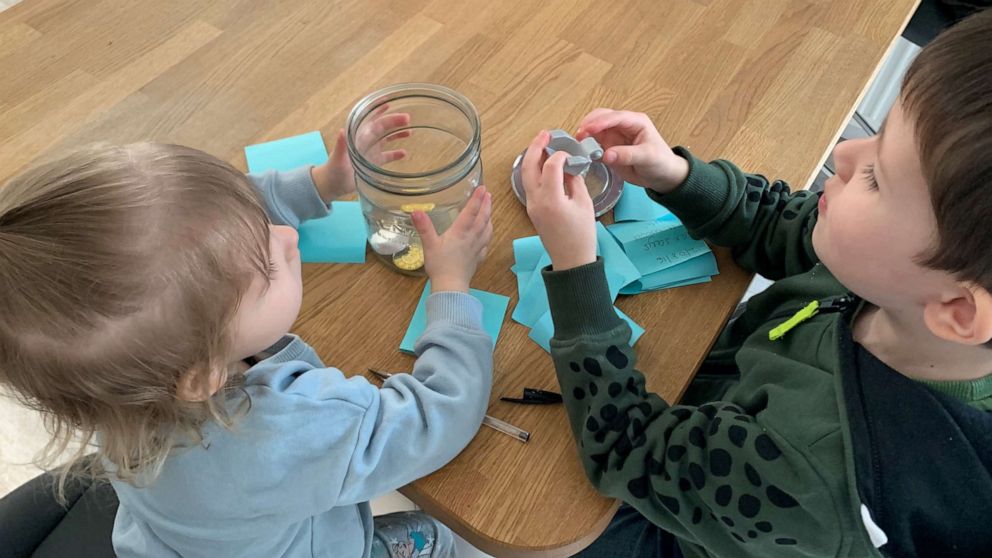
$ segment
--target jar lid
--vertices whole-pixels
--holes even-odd
[[[591,164],[585,178],[587,187],[593,202],[596,217],[603,215],[615,206],[622,194],[624,182],[614,170],[601,162],[597,161]],[[513,191],[520,202],[526,206],[526,197],[522,180],[520,167],[522,163],[526,150],[514,159],[511,174],[511,183]]]

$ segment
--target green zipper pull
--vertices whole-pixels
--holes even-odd
[[[788,332],[801,323],[812,317],[818,313],[820,305],[819,301],[814,300],[787,320],[769,331],[769,340],[775,341],[783,337]]]

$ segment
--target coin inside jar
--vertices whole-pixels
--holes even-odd
[[[405,271],[413,271],[421,268],[424,264],[424,254],[422,246],[418,244],[412,244],[405,250],[394,255],[392,261],[396,267]]]

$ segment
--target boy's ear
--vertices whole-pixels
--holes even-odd
[[[931,332],[938,337],[953,342],[968,345],[982,345],[992,340],[992,295],[983,287],[970,283],[959,283],[959,289],[941,299],[926,304],[924,310],[924,321]]]
[[[226,372],[217,368],[213,368],[206,372],[201,369],[196,369],[190,370],[183,374],[180,378],[177,385],[177,396],[184,401],[193,402],[200,402],[205,401],[214,395],[223,385],[226,380]]]

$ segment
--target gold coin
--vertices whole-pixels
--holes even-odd
[[[393,262],[395,266],[402,270],[411,271],[421,268],[424,264],[424,257],[423,248],[418,245],[412,245],[404,252],[393,256]]]
[[[412,203],[410,204],[403,204],[400,208],[403,212],[408,213],[412,213],[418,211],[427,212],[432,211],[435,207],[435,203]]]

